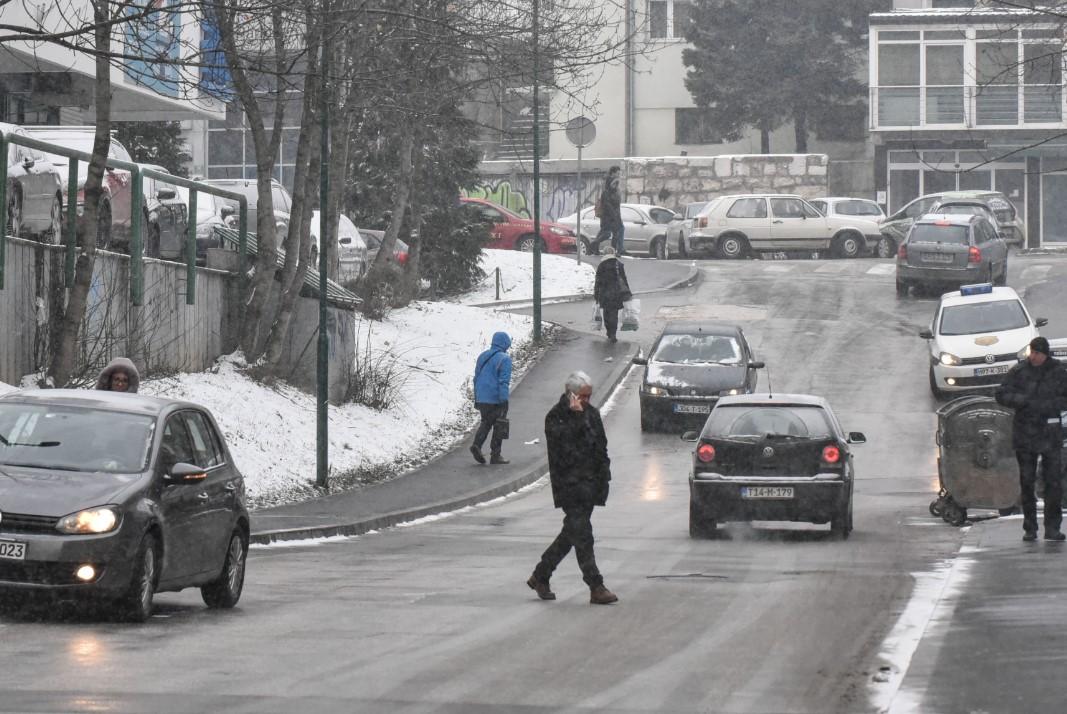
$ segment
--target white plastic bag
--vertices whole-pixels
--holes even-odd
[[[603,328],[602,310],[599,304],[594,303],[593,312],[591,319],[592,328],[595,330],[599,330]]]
[[[635,331],[639,329],[640,299],[632,299],[624,302],[621,315],[620,330],[627,331]]]

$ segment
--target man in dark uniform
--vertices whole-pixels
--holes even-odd
[[[1048,339],[1039,336],[1030,341],[1028,357],[1012,368],[996,391],[996,399],[999,404],[1014,409],[1013,428],[1013,444],[1019,464],[1024,533],[1023,540],[1032,542],[1037,536],[1036,495],[1035,490],[1038,457],[1041,456],[1044,485],[1044,536],[1045,540],[1060,541],[1067,539],[1060,530],[1062,515],[1062,471],[1061,456],[1062,440],[1061,412],[1067,410],[1067,376],[1061,363],[1052,357]]]
[[[555,600],[555,595],[549,587],[550,576],[573,546],[585,583],[590,587],[590,603],[595,604],[609,604],[617,601],[618,597],[605,587],[594,557],[594,538],[590,519],[595,506],[605,506],[609,490],[610,468],[605,431],[598,410],[589,403],[593,387],[588,375],[581,371],[570,374],[566,382],[566,391],[546,415],[545,428],[550,476],[554,505],[564,511],[563,527],[559,535],[543,554],[527,584],[544,600]]]

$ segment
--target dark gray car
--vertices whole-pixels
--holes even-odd
[[[987,282],[1005,286],[1008,266],[1008,248],[993,225],[984,217],[976,215],[947,214],[924,216],[913,224],[904,243],[899,248],[896,263],[896,289],[899,296],[907,295],[909,287],[916,285],[930,285],[958,287],[964,284]]]
[[[109,603],[122,618],[140,622],[150,616],[155,592],[199,587],[208,607],[234,607],[242,593],[249,534],[244,482],[209,411],[195,404],[132,394],[74,390],[25,390],[0,397],[0,605],[9,606],[47,595]]]

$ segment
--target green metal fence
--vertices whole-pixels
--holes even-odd
[[[191,305],[195,303],[196,259],[196,201],[198,192],[210,194],[236,202],[239,207],[239,248],[242,267],[247,256],[247,199],[244,195],[151,169],[143,168],[137,164],[116,159],[105,158],[105,167],[123,169],[131,173],[131,189],[130,284],[132,305],[142,306],[144,301],[143,267],[144,251],[142,216],[143,212],[143,177],[149,177],[161,182],[183,187],[189,190],[186,255],[187,277],[186,302]],[[6,267],[8,164],[8,144],[24,146],[68,158],[67,195],[67,223],[65,233],[65,280],[68,288],[73,284],[77,246],[77,225],[78,161],[91,162],[91,154],[32,138],[0,131],[0,290],[4,289],[4,278]]]

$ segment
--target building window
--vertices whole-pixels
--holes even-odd
[[[257,166],[252,135],[240,106],[234,102],[227,106],[226,120],[209,122],[208,145],[208,178],[224,178],[255,179],[257,175]],[[272,176],[292,192],[295,175],[296,151],[300,126],[284,126]],[[286,125],[300,121],[300,107],[298,102],[291,101],[286,109]],[[267,122],[273,122],[272,110],[269,102],[261,101],[261,107],[265,112]],[[271,127],[268,123],[268,135]]]
[[[710,110],[701,108],[680,108],[675,110],[675,122],[676,126],[675,143],[681,145],[723,144],[726,138],[714,128]]]
[[[684,39],[684,35],[689,19],[692,6],[690,0],[649,0],[648,10],[649,26],[649,36],[653,39]]]

